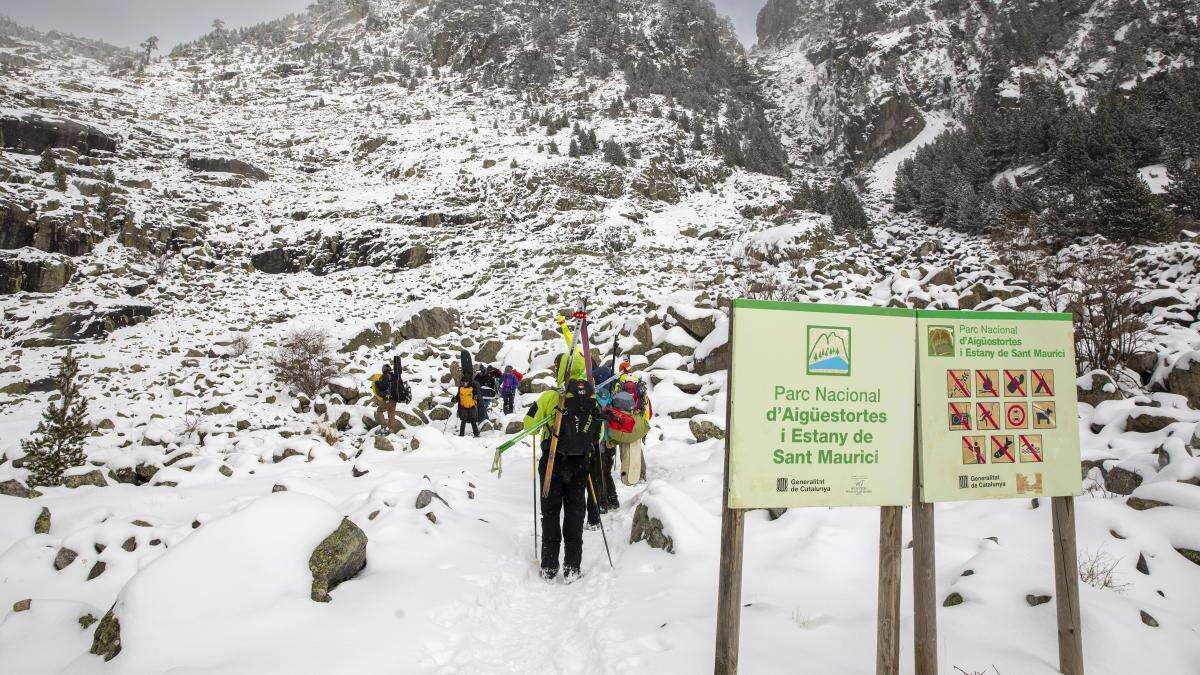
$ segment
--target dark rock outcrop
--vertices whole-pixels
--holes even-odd
[[[298,272],[301,268],[296,263],[294,259],[296,253],[284,248],[273,248],[253,254],[250,259],[252,266],[257,270],[269,274],[277,274]]]
[[[23,112],[18,114],[7,114],[0,117],[0,129],[3,133],[5,147],[12,148],[29,153],[40,153],[49,148],[69,148],[85,154],[91,154],[95,151],[116,152],[117,142],[115,137],[94,127],[77,122],[60,118],[44,116],[34,112]]]
[[[101,305],[91,301],[82,301],[69,304],[70,309],[41,321],[37,327],[46,339],[34,338],[23,342],[31,346],[43,346],[79,342],[89,340],[103,339],[117,329],[135,325],[149,319],[154,308],[150,305],[139,303],[117,303]]]
[[[239,159],[205,156],[193,156],[188,158],[187,166],[189,170],[198,172],[229,173],[239,175],[258,180],[266,180],[270,178],[269,174],[248,162]]]
[[[70,281],[76,270],[75,264],[66,256],[41,252],[30,249],[24,249],[19,253],[0,251],[0,295],[22,292],[53,293],[61,289]]]

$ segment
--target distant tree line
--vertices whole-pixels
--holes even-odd
[[[1100,234],[1114,241],[1129,243],[1169,239],[1180,227],[1200,225],[1200,96],[1200,69],[1192,67],[1157,74],[1127,90],[1116,80],[1079,103],[1069,100],[1058,82],[1034,74],[1020,80],[1020,98],[1015,103],[999,95],[1000,77],[985,77],[960,128],[943,134],[900,165],[896,178],[894,203],[898,211],[915,213],[927,223],[970,231],[1025,232],[1060,242],[1079,236]],[[1138,174],[1139,167],[1163,163],[1172,182],[1166,194],[1156,196]]]

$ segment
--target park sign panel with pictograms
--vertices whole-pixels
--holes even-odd
[[[1043,313],[922,311],[917,312],[920,414],[921,492],[923,502],[1079,495],[1081,490],[1074,345],[1071,314]]]
[[[915,312],[904,309],[738,300],[733,303],[729,437],[728,506],[734,509],[817,506],[890,506],[910,504],[912,496],[911,481],[901,479],[912,474],[916,353],[913,332]]]

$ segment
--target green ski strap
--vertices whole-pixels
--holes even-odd
[[[552,413],[541,419],[529,428],[522,431],[512,437],[498,447],[495,453],[491,472],[496,473],[498,478],[502,477],[502,463],[501,458],[502,454],[516,445],[529,436],[537,433],[553,421],[555,415]]]

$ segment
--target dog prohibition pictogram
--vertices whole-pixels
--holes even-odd
[[[999,370],[975,370],[976,392],[979,397],[999,397]]]
[[[1038,429],[1052,429],[1056,428],[1056,406],[1055,402],[1050,401],[1032,402],[1033,428]]]
[[[1008,397],[1023,397],[1027,396],[1027,376],[1025,370],[1004,370],[1004,383],[1005,395]]]
[[[971,419],[970,404],[966,402],[958,403],[951,402],[948,405],[949,429],[952,431],[971,430]]]
[[[1028,408],[1026,403],[1022,402],[1010,402],[1005,404],[1005,429],[1023,429],[1028,428]]]
[[[1018,436],[1018,440],[1020,453],[1020,461],[1023,463],[1038,463],[1043,461],[1043,454],[1042,435],[1038,434],[1030,435],[1023,434]]]
[[[1032,396],[1037,397],[1051,397],[1055,395],[1054,386],[1054,371],[1051,369],[1033,369],[1031,372]]]
[[[991,458],[994,463],[1012,463],[1016,461],[1013,451],[1014,439],[1013,435],[994,435],[990,437],[991,445]]]
[[[979,430],[1000,430],[1000,404],[996,402],[976,402],[975,407]]]
[[[971,370],[962,370],[952,369],[947,371],[947,382],[948,398],[970,398],[972,394],[970,386],[971,382]]]

